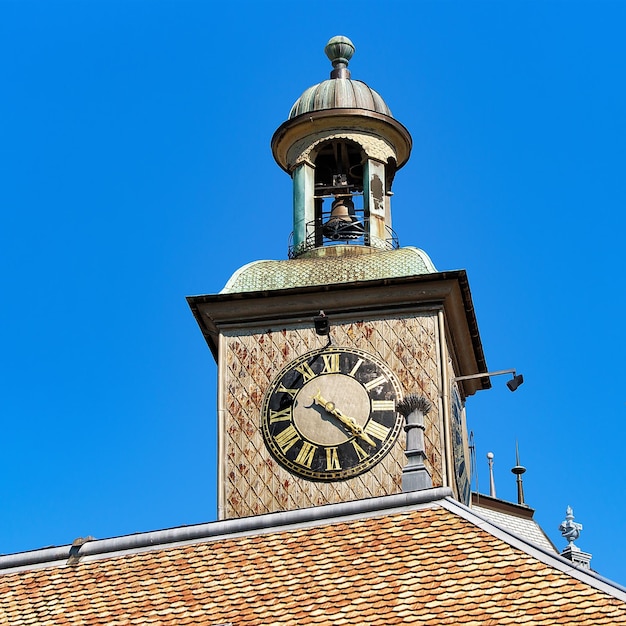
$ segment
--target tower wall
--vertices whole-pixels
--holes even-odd
[[[265,391],[276,373],[291,360],[301,354],[324,345],[325,340],[316,335],[311,323],[278,327],[227,331],[223,335],[219,385],[224,406],[220,407],[225,453],[222,458],[221,516],[229,518],[392,494],[401,491],[401,472],[406,460],[404,453],[404,437],[402,433],[390,453],[370,471],[351,479],[329,483],[310,481],[296,476],[280,466],[266,449],[260,430],[260,413]],[[434,407],[427,417],[426,432],[427,464],[435,486],[443,485],[443,423],[439,390],[441,382],[440,335],[435,310],[416,314],[403,314],[343,321],[333,318],[332,331],[333,345],[355,347],[377,355],[394,371],[405,393],[414,392],[429,397]]]

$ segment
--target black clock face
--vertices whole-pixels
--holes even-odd
[[[351,348],[330,347],[306,353],[288,364],[273,380],[265,396],[261,412],[261,426],[265,444],[278,462],[293,473],[311,480],[333,481],[351,478],[371,469],[390,451],[403,425],[403,417],[396,412],[396,402],[401,396],[401,389],[393,373],[383,362],[366,352]]]
[[[471,488],[468,470],[465,457],[465,451],[462,422],[463,408],[459,392],[456,385],[452,385],[452,444],[455,468],[455,473],[457,488],[459,492],[459,500],[465,504],[469,505]]]

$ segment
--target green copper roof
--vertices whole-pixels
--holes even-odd
[[[366,254],[349,254],[333,257],[300,258],[276,261],[268,260],[256,261],[239,268],[229,280],[221,293],[234,293],[275,290],[316,285],[327,285],[435,273],[436,269],[426,252],[414,247],[406,247],[393,250],[379,250]]]
[[[301,114],[327,109],[340,108],[363,109],[384,114],[393,117],[390,110],[380,95],[361,81],[346,79],[330,79],[311,87],[306,90],[293,106],[289,115],[289,120]]]
[[[295,103],[290,111],[289,120],[303,114],[321,110],[338,108],[361,109],[377,112],[392,117],[391,112],[381,96],[364,82],[350,79],[350,71],[346,68],[355,50],[354,46],[348,37],[338,36],[332,38],[325,48],[326,54],[331,61],[334,68],[331,74],[331,78],[307,89]]]

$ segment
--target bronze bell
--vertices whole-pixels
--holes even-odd
[[[331,213],[329,219],[323,226],[322,231],[324,236],[332,240],[345,240],[356,239],[360,237],[364,234],[364,230],[363,226],[356,218],[355,213],[354,202],[350,196],[339,196],[332,202]]]
[[[331,214],[329,220],[330,221],[339,219],[340,220],[351,222],[353,221],[352,217],[354,214],[354,203],[350,197],[340,196],[333,201],[331,209]]]

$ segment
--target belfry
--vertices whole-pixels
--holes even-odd
[[[348,64],[355,50],[352,42],[345,37],[334,37],[324,50],[334,66],[329,79],[306,90],[291,109],[288,120],[276,131],[272,140],[272,151],[277,162],[293,178],[294,216],[293,244],[290,256],[318,253],[330,243],[341,242],[345,245],[358,242],[361,246],[349,249],[352,253],[397,247],[391,224],[391,186],[396,172],[409,158],[412,141],[408,130],[393,118],[389,109],[380,95],[361,81],[352,80]]]

